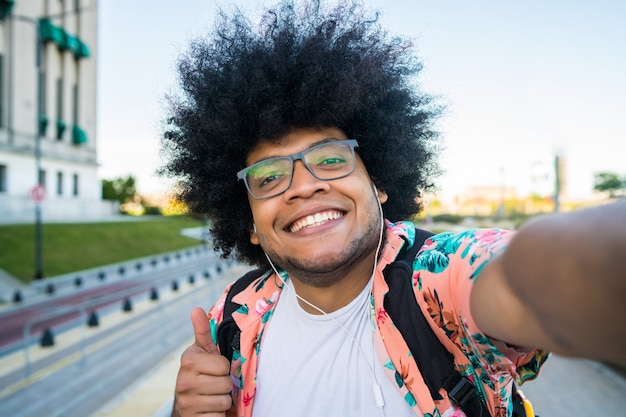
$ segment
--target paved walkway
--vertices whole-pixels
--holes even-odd
[[[91,417],[167,417],[171,416],[174,387],[180,361],[180,357],[185,348],[194,342],[192,337],[165,357],[156,368],[140,378],[131,386],[108,403],[103,405],[98,411],[91,415]]]
[[[626,379],[601,364],[591,361],[553,356],[545,366],[540,377],[535,381],[528,382],[521,388],[533,404],[536,413],[542,417],[626,416]],[[90,417],[169,417],[171,412],[172,396],[181,353],[194,339],[190,339],[162,360],[158,368],[141,378],[131,387]]]
[[[582,359],[565,358],[553,355],[548,361],[537,380],[526,383],[522,388],[523,391],[533,404],[536,413],[541,417],[625,416],[626,416],[626,379],[602,364]]]

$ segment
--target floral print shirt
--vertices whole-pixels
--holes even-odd
[[[548,356],[548,352],[522,350],[488,338],[477,327],[470,313],[470,293],[474,280],[486,263],[504,249],[513,232],[495,229],[476,229],[456,234],[444,233],[428,238],[414,261],[412,282],[417,302],[433,330],[442,343],[453,355],[457,369],[474,383],[493,417],[510,416],[512,406],[510,395],[512,381],[520,383],[534,378]],[[415,237],[415,228],[412,222],[387,223],[386,237],[375,274],[370,299],[372,311],[372,325],[376,328],[375,346],[377,354],[387,373],[409,405],[420,415],[428,417],[464,417],[463,412],[452,405],[443,388],[438,398],[432,398],[406,343],[383,307],[383,300],[388,288],[382,273],[386,265],[393,262],[403,245],[412,245]],[[282,282],[269,270],[232,299],[242,306],[232,315],[241,332],[240,349],[233,352],[231,375],[233,382],[232,394],[238,417],[251,417],[256,389],[256,371],[262,356],[263,335],[282,290]],[[227,289],[208,314],[212,327],[216,329],[222,318]]]

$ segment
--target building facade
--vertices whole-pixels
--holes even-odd
[[[42,220],[70,220],[100,218],[114,213],[114,207],[101,199],[101,184],[97,175],[96,98],[98,0],[0,0],[0,221],[24,221],[34,217],[35,205],[39,204]]]

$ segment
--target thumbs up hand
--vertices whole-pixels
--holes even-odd
[[[207,417],[224,417],[226,411],[230,409],[232,404],[231,394],[232,382],[230,376],[230,363],[227,358],[221,355],[211,335],[211,330],[209,320],[204,310],[200,308],[194,308],[191,313],[191,319],[193,326],[196,341],[183,352],[176,382],[174,407],[172,417],[182,417],[200,415]]]

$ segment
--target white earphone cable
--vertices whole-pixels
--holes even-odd
[[[371,367],[364,353],[356,339],[341,322],[331,316],[329,316],[333,322],[337,325],[350,337],[364,361],[368,371],[372,379],[372,388],[375,401],[382,417],[386,417],[383,410],[384,402],[382,391],[374,373],[372,366],[375,365],[375,346],[373,346],[372,363]],[[377,266],[379,252],[382,244],[384,229],[384,217],[381,203],[378,197],[377,190],[373,183],[374,194],[378,203],[380,219],[380,227],[379,238],[375,256],[372,274],[368,283],[369,289],[371,295],[371,287]],[[292,289],[282,277],[265,251],[265,256],[274,272],[278,278],[283,284],[284,288],[288,288],[293,291],[297,299],[324,315],[328,315],[328,313],[297,294],[294,287]],[[369,321],[371,316],[369,305],[366,309]],[[372,332],[372,345],[374,344],[373,331]],[[369,304],[370,297],[367,297],[367,304]]]

